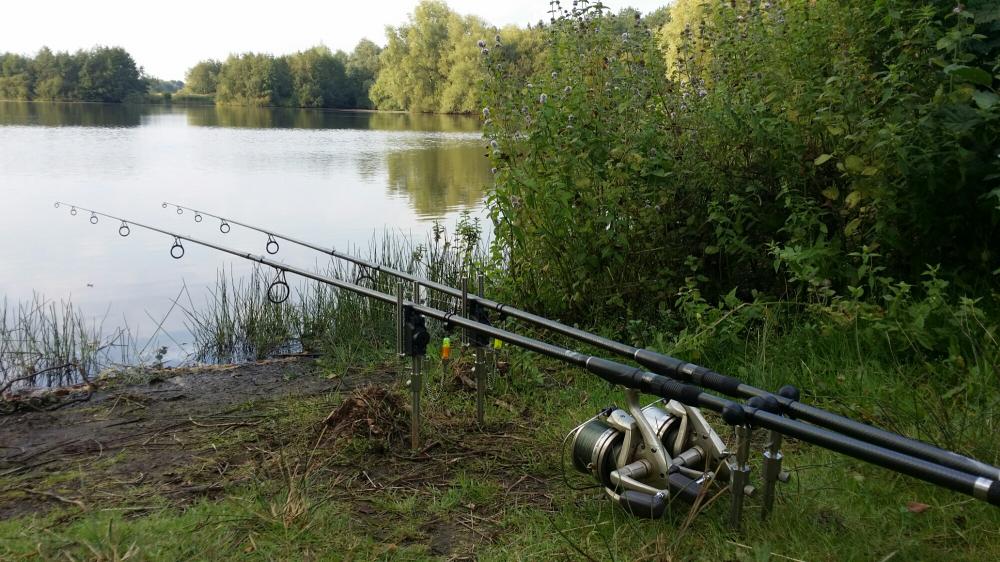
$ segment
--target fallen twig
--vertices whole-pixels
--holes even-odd
[[[30,494],[48,497],[59,501],[65,503],[78,506],[82,510],[86,510],[86,506],[82,501],[64,497],[53,493],[24,487],[14,488],[16,489]]]

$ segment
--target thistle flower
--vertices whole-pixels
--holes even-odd
[[[489,118],[490,116],[490,111],[488,107],[484,107],[482,111],[483,117],[485,118]]]
[[[496,34],[495,37],[495,41],[498,45],[500,43],[501,39],[499,34]]]
[[[491,169],[491,174],[495,175],[497,173],[497,169],[498,168],[494,167],[492,168]]]
[[[489,49],[485,48],[483,48],[481,52],[484,55],[488,55],[489,53]]]
[[[494,139],[490,141],[490,147],[495,151],[499,151],[500,148],[497,140]]]
[[[554,70],[551,74],[551,78],[554,80],[557,79],[558,75],[559,74],[555,71]]]
[[[477,43],[477,46],[482,49],[485,48],[486,48],[486,43],[484,39],[480,39]]]
[[[563,90],[565,94],[567,94],[571,93],[572,89],[572,87],[567,85]]]
[[[545,104],[547,100],[547,96],[545,93],[541,93],[539,97],[539,103],[541,104]]]

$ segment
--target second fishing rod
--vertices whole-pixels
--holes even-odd
[[[816,424],[876,445],[958,470],[1000,481],[1000,468],[954,452],[945,450],[925,442],[910,438],[801,402],[798,391],[789,387],[773,393],[704,367],[649,350],[639,348],[585,331],[466,291],[379,264],[335,249],[322,246],[237,220],[174,203],[163,202],[163,208],[173,208],[180,214],[189,211],[194,214],[194,221],[201,223],[204,215],[220,221],[220,232],[227,234],[233,224],[265,234],[268,240],[264,248],[269,255],[277,254],[280,248],[276,238],[346,261],[375,272],[380,272],[405,280],[459,299],[466,299],[475,306],[495,311],[502,315],[518,319],[628,358],[658,374],[669,376],[738,398],[774,397],[784,414]]]
[[[279,274],[272,287],[279,286],[284,293],[289,289],[283,275],[290,273],[358,294],[388,304],[398,304],[413,314],[424,316],[485,335],[584,369],[611,383],[682,403],[689,406],[720,412],[727,423],[740,427],[755,427],[767,429],[971,496],[994,505],[1000,505],[1000,481],[974,475],[869,443],[813,425],[785,417],[773,407],[740,404],[708,393],[698,386],[689,385],[664,376],[602,358],[581,353],[482,323],[412,301],[404,301],[401,294],[394,296],[338,279],[322,275],[267,258],[83,207],[57,202],[55,207],[71,206],[70,214],[76,215],[79,210],[90,214],[90,223],[97,224],[100,216],[120,223],[119,234],[127,237],[133,225],[174,239],[169,254],[179,260],[185,253],[182,242],[186,241],[274,268]]]

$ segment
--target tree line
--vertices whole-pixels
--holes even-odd
[[[225,61],[203,60],[188,71],[183,92],[204,95],[214,95],[217,103],[223,104],[320,108],[348,108],[371,109],[375,107],[367,95],[378,72],[381,48],[371,41],[363,38],[350,54],[340,51],[334,52],[324,46],[318,46],[295,54],[280,56],[257,53],[231,54]]]
[[[146,93],[212,96],[217,104],[322,108],[341,108],[403,110],[419,112],[464,113],[478,111],[483,73],[480,58],[483,50],[498,49],[521,61],[520,73],[527,77],[540,66],[546,42],[540,26],[494,28],[479,17],[458,14],[440,0],[421,1],[405,24],[387,28],[385,48],[365,38],[349,53],[320,46],[285,56],[254,52],[234,54],[224,60],[204,59],[188,70],[183,83],[148,77],[124,49],[102,47],[74,53],[54,53],[44,47],[34,58],[10,53],[0,54],[0,99],[105,102],[145,101]],[[503,43],[495,40],[502,34]]]
[[[141,98],[148,90],[149,84],[130,54],[120,47],[97,47],[90,50],[80,50],[74,53],[64,52],[54,52],[44,46],[33,58],[11,53],[0,54],[0,99],[23,100],[110,102],[122,102]]]

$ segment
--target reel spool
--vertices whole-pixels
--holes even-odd
[[[634,515],[647,518],[659,518],[664,514],[669,500],[676,497],[691,503],[696,500],[706,486],[715,481],[728,481],[732,468],[729,454],[722,441],[697,408],[687,407],[675,401],[659,401],[639,409],[637,392],[626,392],[629,404],[628,411],[614,407],[608,408],[572,431],[572,465],[579,471],[592,477],[601,485],[608,496]]]

